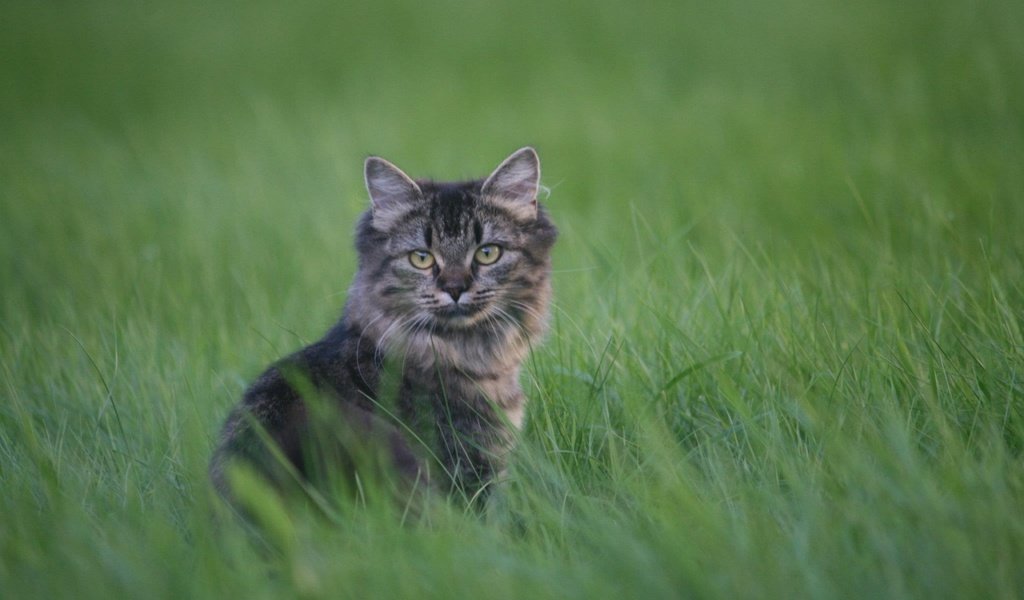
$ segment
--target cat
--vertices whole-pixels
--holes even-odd
[[[211,482],[224,497],[232,497],[232,465],[240,464],[275,483],[315,478],[317,469],[352,470],[368,463],[356,461],[358,455],[375,457],[374,466],[397,477],[409,489],[420,486],[484,503],[491,483],[501,477],[523,421],[526,400],[519,382],[521,363],[547,329],[551,291],[550,253],[559,232],[538,200],[540,165],[536,150],[528,146],[511,154],[485,179],[457,182],[415,181],[393,164],[374,155],[366,159],[363,172],[371,203],[356,225],[357,270],[340,321],[318,341],[273,364],[254,381],[224,423],[210,466]],[[325,429],[331,444],[315,443]]]

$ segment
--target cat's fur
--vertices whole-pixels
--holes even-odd
[[[558,232],[537,200],[541,165],[534,149],[526,147],[512,154],[485,180],[445,183],[411,179],[386,160],[371,156],[365,162],[365,178],[372,205],[356,226],[358,269],[341,319],[322,339],[271,366],[251,385],[225,422],[209,471],[217,490],[231,497],[231,464],[242,463],[274,481],[311,478],[316,426],[313,417],[328,405],[327,433],[344,432],[333,451],[316,455],[332,469],[353,469],[353,455],[363,450],[375,455],[381,468],[390,470],[406,481],[430,481],[430,485],[470,497],[485,496],[488,483],[501,473],[522,421],[526,401],[519,383],[520,364],[546,327],[550,294],[550,251]],[[486,266],[474,259],[474,252],[489,243],[501,247],[497,262]],[[430,269],[415,268],[408,254],[429,249],[436,262]]]

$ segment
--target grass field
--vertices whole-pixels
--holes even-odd
[[[1024,595],[1024,6],[1016,0],[865,2],[803,0],[578,4],[526,0],[514,3],[152,2],[4,2],[0,13],[0,598],[104,597],[769,598],[1012,598]],[[537,146],[560,238],[555,257],[556,306],[551,336],[532,356],[524,381],[532,402],[510,480],[485,516],[442,508],[426,522],[404,524],[378,505],[347,504],[333,523],[299,511],[271,511],[270,551],[233,525],[219,522],[204,472],[218,426],[245,386],[268,362],[317,337],[338,317],[355,264],[351,228],[366,202],[360,170],[365,154],[381,154],[416,176],[480,176],[525,143]]]

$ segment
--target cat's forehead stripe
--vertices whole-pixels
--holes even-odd
[[[446,237],[458,237],[465,231],[473,214],[476,203],[476,198],[467,185],[444,185],[438,187],[431,198],[430,219],[440,230],[440,234]]]

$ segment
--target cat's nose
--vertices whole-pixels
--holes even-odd
[[[443,286],[441,289],[451,297],[453,301],[457,303],[462,294],[467,290],[467,286],[460,282]]]
[[[469,287],[472,281],[471,275],[468,271],[458,270],[449,270],[441,273],[437,280],[437,285],[440,290],[448,294],[454,302],[457,302],[461,296]]]

